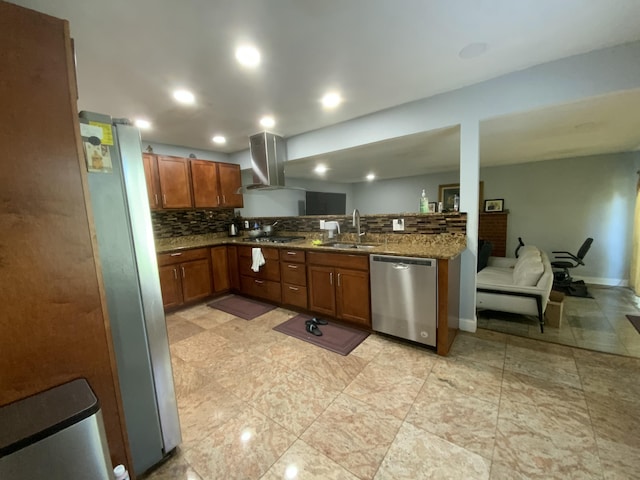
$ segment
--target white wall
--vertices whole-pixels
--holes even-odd
[[[305,190],[291,190],[285,189],[264,191],[256,190],[244,195],[244,208],[238,209],[243,217],[264,217],[295,216],[303,214],[306,195],[305,191],[331,192],[348,194],[346,208],[348,213],[354,208],[352,203],[353,193],[353,185],[292,178],[286,178],[285,185],[289,187],[297,187]],[[242,185],[249,185],[253,183],[252,170],[242,170]]]
[[[390,213],[419,213],[419,203],[422,189],[425,189],[430,202],[438,201],[439,185],[459,183],[459,172],[455,171],[442,173],[393,179],[359,183],[353,184],[353,203],[359,210],[361,214]],[[401,164],[397,168],[402,169]]]
[[[500,198],[505,200],[505,207],[509,212],[508,223],[507,256],[513,256],[519,236],[526,243],[540,247],[552,257],[552,251],[569,251],[575,254],[587,236],[595,240],[585,260],[586,265],[575,270],[574,276],[588,282],[609,285],[625,285],[628,280],[636,185],[636,172],[640,167],[640,152],[635,152],[553,160],[480,169],[480,180],[484,182],[484,199]],[[419,196],[422,186],[426,186],[429,197],[436,200],[439,184],[458,183],[457,172],[421,176],[354,184],[353,201],[362,213],[388,213],[417,212]]]
[[[481,169],[481,178],[484,182],[484,198],[505,198],[505,208],[509,210],[507,253],[512,257],[519,235],[526,244],[536,245],[552,256],[551,251],[569,251],[575,254],[587,237],[595,238],[593,244],[585,259],[586,265],[575,270],[574,276],[589,282],[610,285],[625,285],[628,280],[636,186],[636,172],[640,164],[640,152],[633,153],[601,155],[485,168]]]
[[[225,153],[203,150],[187,147],[159,143],[142,140],[143,151],[147,152],[147,146],[151,146],[154,154],[183,157],[187,159],[192,152],[195,155],[197,159],[231,163],[238,163],[232,159],[231,156]]]

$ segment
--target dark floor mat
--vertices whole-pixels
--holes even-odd
[[[251,320],[263,314],[276,308],[275,306],[235,295],[232,295],[211,301],[207,306],[226,312],[246,320]]]
[[[319,325],[318,327],[323,334],[322,336],[316,336],[306,331],[305,321],[310,320],[310,316],[300,314],[273,328],[275,330],[329,350],[344,356],[348,355],[357,346],[368,337],[369,333],[349,327],[335,324],[331,322],[327,325]]]
[[[626,316],[631,323],[635,328],[640,335],[640,316],[632,315],[626,315]]]

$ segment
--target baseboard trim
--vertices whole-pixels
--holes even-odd
[[[618,279],[614,278],[596,277],[575,277],[574,280],[583,280],[587,284],[610,286],[629,287],[629,280]]]
[[[475,333],[477,329],[477,321],[475,318],[471,319],[464,318],[460,318],[459,321],[459,329],[466,332]]]

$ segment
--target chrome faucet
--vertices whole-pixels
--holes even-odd
[[[366,233],[361,231],[360,218],[360,214],[358,210],[359,209],[354,209],[353,214],[353,226],[356,227],[357,231],[357,237],[356,242],[359,243],[361,242],[361,237]]]

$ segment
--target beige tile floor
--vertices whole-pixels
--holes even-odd
[[[267,479],[462,479],[587,478],[610,479],[637,478],[640,466],[640,359],[593,352],[480,329],[476,334],[459,333],[449,357],[439,357],[431,351],[372,334],[346,358],[271,330],[295,313],[279,308],[249,322],[200,305],[167,316],[183,439],[183,443],[169,460],[146,476],[148,480]]]
[[[545,326],[545,331],[541,334],[537,318],[500,312],[482,311],[478,312],[478,327],[490,330],[572,346],[603,352],[636,357],[640,357],[640,335],[626,317],[626,314],[640,315],[640,299],[631,289],[623,287],[609,287],[589,285],[588,290],[593,298],[564,297],[564,316],[559,328]]]

